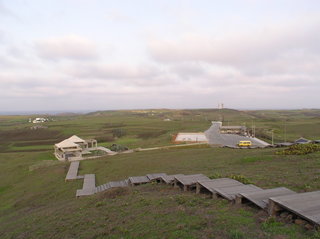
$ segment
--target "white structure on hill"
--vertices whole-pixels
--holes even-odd
[[[75,135],[74,135],[69,138],[64,140],[61,142],[54,145],[54,149],[55,149],[54,153],[57,159],[61,161],[68,161],[81,160],[83,151],[88,149],[91,148],[97,148],[97,141],[92,139],[87,141],[82,139]]]
[[[48,121],[48,119],[44,118],[36,118],[31,122],[34,123],[43,123]],[[30,120],[29,121],[30,123]]]

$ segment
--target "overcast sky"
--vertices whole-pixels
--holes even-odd
[[[231,108],[261,109],[266,108],[320,108],[320,0],[313,0],[126,0],[0,0],[0,111],[77,110],[161,108],[216,108],[219,102],[223,102],[226,107]]]

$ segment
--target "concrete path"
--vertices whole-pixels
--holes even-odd
[[[176,148],[188,146],[203,145],[208,145],[208,143],[191,143],[187,144],[181,144],[175,145],[163,146],[148,148],[136,148],[135,151],[148,151],[164,149]]]
[[[76,197],[85,196],[94,194],[95,188],[96,188],[95,183],[95,174],[85,174],[84,177],[83,187],[82,189],[78,189],[76,193]]]
[[[252,137],[243,136],[234,134],[221,134],[220,131],[220,124],[218,123],[213,123],[212,125],[205,133],[206,136],[210,145],[225,146],[229,146],[233,147],[238,145],[239,141],[251,141],[253,146],[264,147],[268,146],[269,144],[268,143],[256,138]]]
[[[84,177],[82,176],[77,176],[78,172],[78,170],[80,162],[78,161],[73,161],[75,162],[71,162],[68,172],[66,176],[65,181],[74,180],[79,179]]]
[[[100,150],[105,152],[109,155],[114,155],[118,153],[110,150],[110,149],[100,146],[93,149],[98,150]]]

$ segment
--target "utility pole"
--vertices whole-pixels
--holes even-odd
[[[254,130],[253,132],[254,127],[253,120],[252,118],[252,126],[251,124],[252,130],[252,135],[251,135],[253,138],[254,132],[253,134]]]
[[[287,142],[286,129],[286,121],[284,121],[284,141]]]

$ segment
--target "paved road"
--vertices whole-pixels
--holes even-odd
[[[264,147],[268,146],[269,144],[259,139],[253,137],[239,136],[241,135],[231,134],[220,134],[220,128],[219,130],[220,124],[218,123],[213,123],[212,125],[205,133],[206,136],[210,145],[228,146],[232,146],[233,147],[238,145],[239,141],[251,141],[253,146]]]

